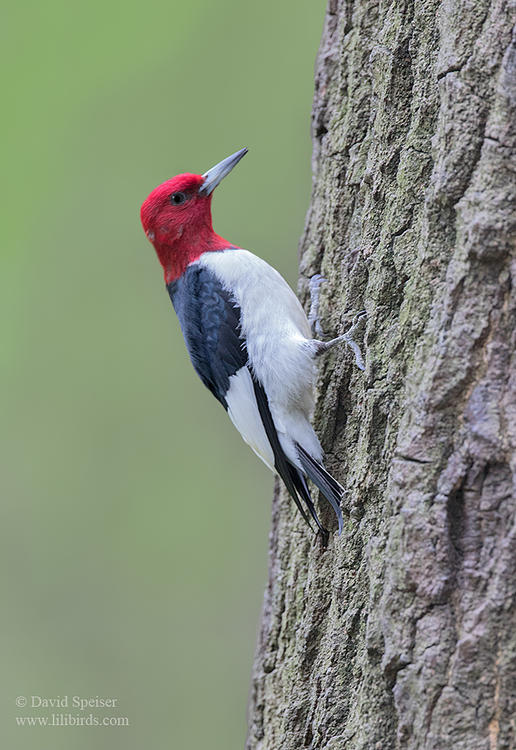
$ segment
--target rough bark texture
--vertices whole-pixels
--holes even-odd
[[[516,140],[514,6],[504,0],[394,0],[331,0],[317,66],[313,124],[315,182],[301,253],[301,291],[306,301],[306,279],[318,271],[329,280],[322,290],[322,328],[332,336],[346,328],[345,313],[367,309],[363,348],[367,366],[365,375],[354,366],[349,351],[333,352],[321,366],[316,422],[330,468],[349,491],[344,535],[333,535],[326,550],[310,535],[283,489],[275,494],[270,545],[270,571],[251,691],[248,750],[436,748],[475,749],[516,748],[516,425],[514,192]],[[327,525],[334,523],[321,505]]]

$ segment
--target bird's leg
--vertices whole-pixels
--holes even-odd
[[[335,345],[341,342],[343,342],[347,344],[353,352],[355,356],[355,363],[359,369],[364,370],[365,366],[363,358],[359,347],[353,338],[353,334],[360,322],[366,315],[366,311],[361,311],[354,316],[351,327],[343,334],[327,342],[315,341],[316,347],[315,356],[319,356],[327,352]]]
[[[318,317],[319,309],[320,286],[327,280],[320,274],[316,274],[309,279],[310,307],[308,315],[308,319],[313,334],[319,336],[324,336]]]
[[[360,320],[366,315],[366,311],[361,311],[355,314],[350,329],[343,334],[326,342],[322,342],[314,339],[313,342],[315,346],[315,356],[320,356],[328,351],[336,344],[343,342],[347,344],[353,352],[355,356],[355,363],[359,369],[364,370],[365,366],[364,361],[359,346],[353,339],[353,334],[359,324]],[[309,279],[310,305],[308,318],[313,334],[319,336],[324,336],[318,315],[319,311],[320,289],[321,285],[327,281],[321,274],[316,274]]]

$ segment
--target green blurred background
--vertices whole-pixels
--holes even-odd
[[[180,171],[201,172],[245,144],[250,153],[216,194],[213,205],[216,231],[267,259],[296,285],[298,244],[310,193],[309,117],[313,85],[313,64],[325,14],[322,0],[183,2],[50,2],[2,3],[4,216],[1,261],[2,348],[2,627],[1,743],[4,748],[58,749],[167,747],[212,750],[242,747],[252,659],[266,573],[272,476],[238,437],[220,406],[198,380],[189,363],[157,260],[139,225],[139,205],[154,186]],[[53,711],[16,709],[16,696],[116,696],[117,710],[92,710],[97,716],[128,716],[129,728],[20,728],[15,716],[49,716]],[[57,711],[81,715],[73,708]]]

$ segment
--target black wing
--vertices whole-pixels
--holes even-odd
[[[248,362],[245,341],[241,338],[240,309],[213,273],[199,265],[192,264],[178,280],[167,285],[168,292],[179,320],[189,355],[196,371],[202,381],[227,410],[227,403],[225,397],[229,387],[229,378]]]

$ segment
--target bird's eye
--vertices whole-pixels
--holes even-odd
[[[179,205],[185,202],[186,198],[186,194],[183,192],[175,192],[170,195],[170,203],[173,205]]]

